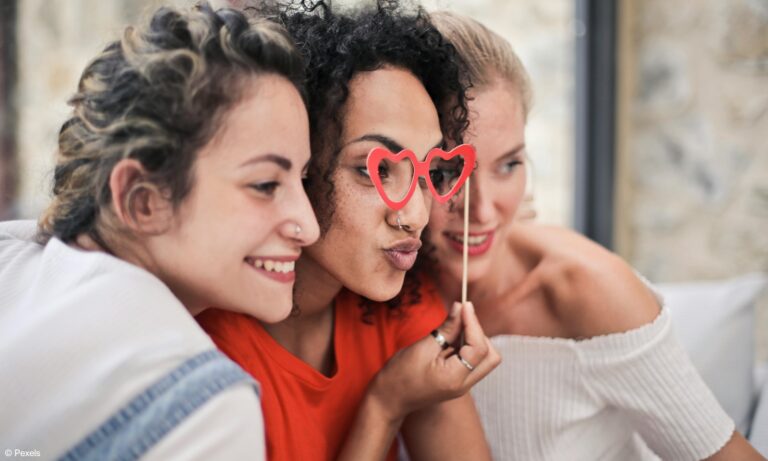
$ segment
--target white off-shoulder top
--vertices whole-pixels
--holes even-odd
[[[733,435],[734,424],[702,380],[675,336],[667,309],[662,307],[660,315],[651,323],[627,332],[600,336],[585,340],[507,335],[491,338],[503,358],[503,363],[472,390],[495,460],[561,460],[565,461],[596,460],[701,460],[719,451]]]

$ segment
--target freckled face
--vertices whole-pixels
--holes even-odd
[[[525,161],[525,119],[519,93],[508,84],[499,82],[477,92],[469,103],[470,125],[464,141],[475,146],[477,153],[477,168],[471,177],[470,198],[469,257],[468,278],[470,282],[483,278],[492,270],[491,257],[499,252],[494,250],[503,242],[505,233],[511,224],[524,195],[526,180]],[[436,249],[435,255],[443,268],[460,281],[462,274],[463,221],[463,197],[456,197],[453,208],[448,204],[435,203],[432,208],[427,238]]]
[[[358,73],[350,82],[337,168],[333,175],[335,210],[329,230],[316,244],[307,248],[306,255],[318,266],[350,290],[373,300],[381,301],[391,299],[401,290],[406,270],[414,264],[421,243],[420,236],[428,221],[432,199],[426,187],[418,187],[408,203],[400,212],[401,229],[397,224],[397,213],[389,209],[379,195],[367,173],[366,160],[371,149],[382,146],[395,153],[405,148],[412,150],[422,162],[431,148],[444,144],[435,106],[421,82],[411,73],[398,68],[384,68],[375,71]]]

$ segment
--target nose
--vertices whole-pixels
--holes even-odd
[[[312,244],[318,240],[320,233],[319,226],[315,214],[307,196],[302,186],[298,186],[296,191],[292,196],[290,200],[286,201],[283,207],[286,213],[283,224],[279,227],[282,236],[297,243],[300,246],[307,246]]]
[[[400,215],[400,223],[402,227],[412,232],[420,233],[425,228],[428,223],[432,200],[431,196],[428,191],[422,192],[418,190],[414,193],[403,208],[399,211]]]
[[[490,192],[484,187],[486,183],[481,176],[475,172],[470,179],[470,195],[469,199],[470,204],[469,215],[470,222],[482,224],[488,223],[493,217],[493,201]],[[464,193],[456,199],[458,205],[456,209],[463,217],[464,209]]]

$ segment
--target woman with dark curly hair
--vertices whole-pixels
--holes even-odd
[[[375,7],[339,15],[320,2],[290,7],[274,17],[288,29],[306,59],[312,155],[306,188],[320,221],[322,239],[308,248],[297,264],[296,314],[282,323],[268,325],[243,315],[210,310],[197,318],[219,347],[262,383],[268,455],[273,460],[393,459],[397,456],[393,439],[402,424],[403,439],[413,459],[489,459],[489,454],[474,406],[466,391],[498,364],[499,358],[478,325],[471,306],[454,305],[449,318],[429,280],[405,280],[406,272],[414,264],[432,201],[426,187],[419,190],[399,213],[385,206],[367,174],[366,159],[372,148],[383,147],[395,152],[408,148],[422,161],[430,149],[444,145],[444,133],[459,138],[466,123],[464,91],[459,79],[461,62],[420,10],[404,11],[394,2],[381,2]],[[443,346],[457,337],[463,330],[467,343],[455,353]]]
[[[0,381],[0,437],[3,447],[48,459],[264,459],[263,424],[257,388],[252,378],[219,352],[191,317],[212,304],[270,322],[283,320],[292,310],[293,265],[304,246],[314,242],[320,233],[301,181],[310,153],[307,113],[303,96],[303,62],[283,28],[270,21],[250,19],[237,10],[214,11],[205,4],[189,12],[160,8],[145,26],[127,28],[119,41],[112,42],[85,68],[72,101],[73,113],[60,130],[58,156],[53,178],[53,201],[36,229],[34,222],[5,223],[0,228],[0,349],[3,377]]]

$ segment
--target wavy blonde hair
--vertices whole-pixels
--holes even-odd
[[[120,40],[110,43],[83,71],[76,94],[68,101],[73,108],[72,115],[62,126],[59,134],[57,160],[53,177],[53,200],[39,222],[39,240],[43,243],[54,236],[68,243],[84,233],[105,247],[102,236],[121,230],[110,216],[111,194],[109,180],[113,168],[120,160],[129,158],[139,161],[148,174],[141,187],[152,187],[162,192],[176,209],[193,185],[192,169],[197,151],[209,141],[220,127],[223,114],[239,100],[247,79],[266,74],[277,74],[291,81],[306,100],[303,88],[304,72],[303,61],[283,28],[271,21],[247,17],[241,12],[231,9],[214,10],[205,2],[189,10],[159,8],[142,27],[128,27]]]
[[[507,82],[520,93],[523,112],[527,120],[532,103],[533,95],[529,76],[525,68],[509,42],[502,37],[474,19],[453,12],[443,11],[438,11],[430,14],[430,20],[440,32],[455,48],[466,64],[466,77],[475,91],[484,89],[500,80]]]

